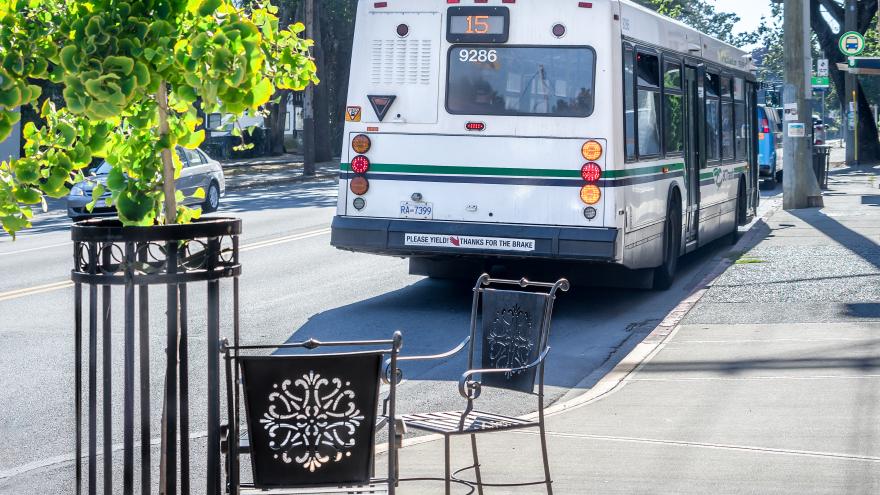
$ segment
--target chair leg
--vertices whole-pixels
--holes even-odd
[[[545,481],[548,495],[553,495],[552,482],[550,474],[548,453],[547,446],[544,422],[543,421],[543,414],[539,425],[540,431],[540,436],[543,462],[545,477]]]
[[[470,434],[471,440],[473,459],[475,471],[476,482],[479,495],[483,495],[483,490],[481,474],[480,465],[477,448],[476,438],[476,434]]]
[[[450,436],[446,435],[444,438],[445,444],[445,479],[444,477],[445,485],[445,495],[451,495],[451,461]]]

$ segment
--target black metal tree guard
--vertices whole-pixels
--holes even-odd
[[[141,227],[123,227],[118,220],[92,220],[75,224],[71,229],[74,246],[75,328],[76,494],[97,495],[98,454],[97,428],[98,406],[102,407],[102,441],[100,446],[104,494],[133,494],[135,469],[135,345],[139,350],[140,433],[140,494],[151,494],[151,446],[149,285],[165,285],[167,289],[167,325],[165,410],[160,457],[165,459],[164,485],[156,491],[168,495],[189,495],[190,489],[188,314],[187,284],[205,282],[207,286],[207,451],[206,494],[221,494],[220,427],[220,279],[233,279],[233,332],[238,346],[239,312],[239,240],[241,220],[214,217],[185,225]],[[124,288],[124,343],[122,483],[120,491],[113,486],[111,303],[114,285]],[[83,337],[86,330],[88,363],[87,460],[83,456]],[[98,399],[98,344],[100,338],[102,351],[102,398]],[[88,327],[83,326],[83,286],[88,288]],[[101,310],[99,314],[99,287]]]

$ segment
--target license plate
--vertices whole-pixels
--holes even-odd
[[[403,218],[426,219],[433,219],[433,203],[402,202],[400,204],[399,217]]]

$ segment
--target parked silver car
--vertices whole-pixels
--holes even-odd
[[[180,147],[176,150],[183,164],[183,168],[179,177],[176,182],[176,187],[188,197],[184,204],[198,204],[201,200],[190,198],[200,186],[205,192],[205,198],[201,204],[203,212],[215,211],[219,207],[220,199],[225,193],[225,177],[221,166],[219,162],[209,157],[200,149],[192,150]],[[106,184],[107,176],[111,167],[105,160],[90,172],[84,181],[74,184],[67,198],[68,216],[75,220],[93,216],[116,215],[114,206],[106,206],[103,199],[110,196],[109,192],[105,193],[90,213],[85,206],[91,201],[93,188],[97,184]]]

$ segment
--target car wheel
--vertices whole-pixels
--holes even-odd
[[[664,227],[663,238],[663,264],[654,269],[654,274],[653,287],[657,290],[665,290],[670,288],[673,284],[680,252],[681,240],[681,223],[680,202],[676,193],[670,196],[670,202]]]
[[[211,182],[208,189],[206,193],[206,198],[202,208],[204,212],[212,212],[217,210],[219,206],[220,198],[220,194],[219,187],[216,182]]]
[[[781,184],[783,181],[783,172],[784,171],[780,170],[776,172],[775,176],[775,180],[776,182]]]

